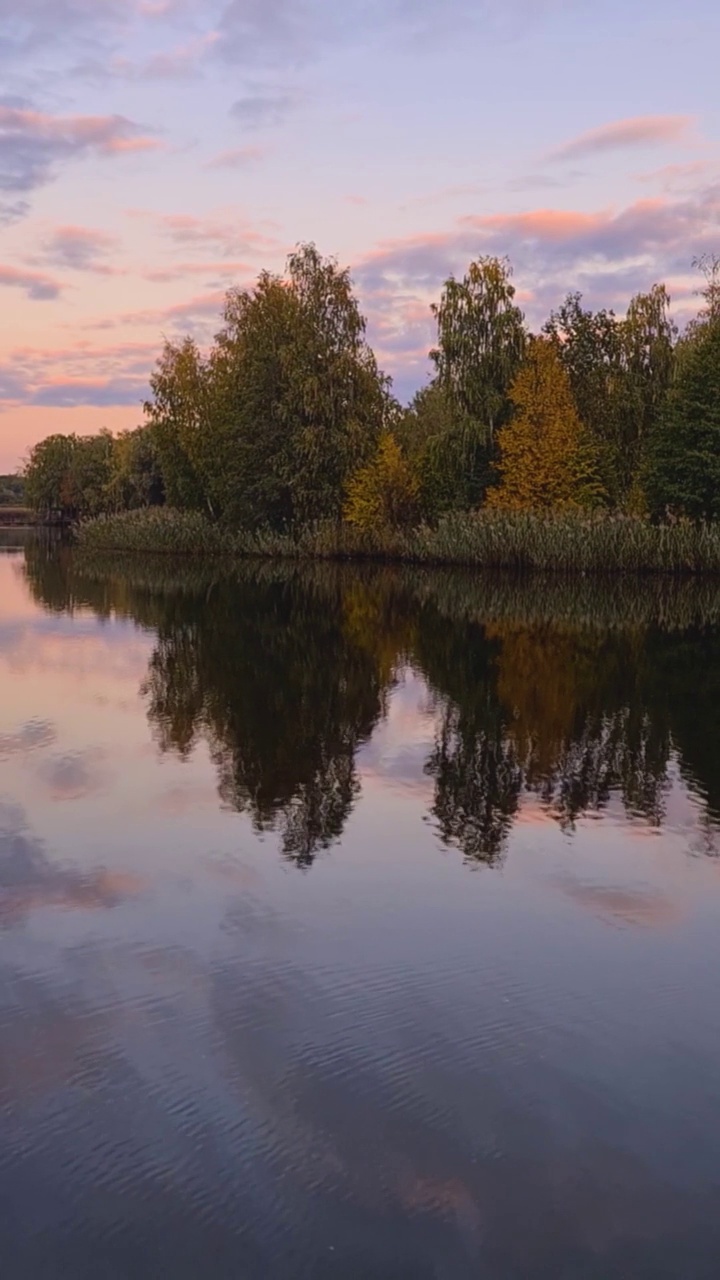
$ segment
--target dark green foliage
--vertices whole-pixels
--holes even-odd
[[[614,504],[623,504],[637,479],[643,450],[661,415],[673,374],[675,329],[667,314],[669,299],[664,286],[656,285],[646,294],[637,294],[631,301],[625,319],[619,319],[612,311],[602,310],[595,313],[583,309],[581,294],[571,292],[543,328],[556,347],[570,378],[571,387],[581,420],[590,432],[597,452],[600,480]]]
[[[131,510],[145,507],[162,505],[165,500],[164,480],[156,433],[149,425],[122,433],[114,439],[111,477],[108,492],[108,503],[114,510]]]
[[[515,290],[511,280],[512,270],[508,260],[482,256],[470,265],[462,282],[451,277],[446,281],[440,303],[432,308],[438,327],[437,348],[430,353],[437,369],[438,383],[449,399],[454,415],[463,420],[470,419],[489,440],[507,418],[510,410],[507,393],[523,358],[526,337],[523,314],[514,302]]]
[[[657,517],[670,513],[686,516],[694,520],[720,520],[720,320],[712,320],[698,327],[684,345],[675,383],[670,393],[666,410],[649,443],[645,479],[645,488],[651,512]]]
[[[475,421],[457,411],[448,395],[436,379],[417,394],[401,418],[397,431],[420,479],[422,508],[426,518],[432,521],[449,511],[468,510],[479,506],[494,477],[493,465],[494,443]]]
[[[434,383],[419,394],[410,409],[408,427],[414,418],[415,431],[424,441],[419,466],[427,514],[430,518],[448,510],[466,510],[480,505],[493,478],[496,431],[508,420],[512,410],[508,393],[525,351],[526,337],[523,314],[516,304],[509,261],[485,256],[471,264],[462,280],[451,277],[445,282],[440,303],[432,308],[438,326],[437,346],[430,354],[437,371]]]
[[[22,506],[24,501],[24,481],[22,476],[15,474],[9,474],[7,475],[0,475],[0,507],[9,507]]]
[[[223,326],[206,360],[190,339],[178,345],[167,344],[151,381],[154,396],[145,408],[156,430],[169,503],[180,507],[202,509],[229,525],[280,529],[318,518],[340,519],[347,477],[371,456],[392,409],[388,380],[381,374],[365,338],[365,323],[353,293],[349,274],[330,259],[323,259],[313,245],[304,245],[289,257],[285,279],[263,272],[251,291],[231,290],[226,297]]]
[[[203,475],[202,463],[211,422],[207,367],[195,343],[189,338],[178,344],[166,342],[150,380],[153,397],[145,406],[159,461],[165,494],[169,504],[185,509],[205,509],[212,515],[212,503],[207,475]]]
[[[36,445],[32,450],[24,474],[26,499],[30,507],[42,517],[47,518],[75,519],[78,515],[78,492],[74,477],[74,467],[80,442],[78,436],[54,434],[48,437]]]
[[[29,506],[42,517],[73,521],[90,518],[111,511],[129,510],[164,502],[163,480],[153,430],[143,427],[114,437],[108,430],[86,437],[54,435],[41,442],[31,451],[24,475],[25,496]]]
[[[620,385],[622,398],[620,432],[617,443],[618,477],[621,493],[627,494],[639,473],[643,452],[663,413],[674,372],[674,347],[678,331],[668,317],[669,297],[664,285],[656,285],[646,294],[638,294],[632,299],[620,328],[622,364]]]

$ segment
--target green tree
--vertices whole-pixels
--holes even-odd
[[[582,307],[582,294],[571,291],[557,310],[552,313],[542,332],[552,341],[569,377],[572,392],[580,417],[595,441],[601,475],[611,497],[616,500],[620,492],[617,461],[617,441],[620,434],[622,366],[620,329],[614,311],[602,310],[595,312]]]
[[[479,504],[490,480],[496,433],[511,413],[507,393],[523,357],[526,340],[523,314],[516,304],[509,261],[493,257],[482,257],[470,265],[462,281],[451,277],[445,283],[440,303],[432,307],[437,323],[437,346],[430,354],[436,368],[437,397],[442,396],[452,419],[450,429],[434,439],[425,456],[426,489],[434,493],[439,510],[455,506],[467,508]],[[419,408],[435,410],[431,402]]]
[[[552,342],[543,337],[530,340],[527,357],[509,392],[515,411],[512,420],[501,429],[498,439],[500,485],[489,491],[488,502],[491,506],[509,508],[562,508],[593,505],[601,499],[603,491],[597,476],[595,453],[589,435],[581,422],[573,399],[569,377]]]
[[[224,518],[232,524],[252,527],[266,524],[279,529],[292,523],[293,515],[291,487],[288,482],[292,453],[291,448],[292,424],[288,422],[286,401],[288,353],[292,350],[299,322],[299,309],[294,294],[279,277],[263,271],[253,290],[232,289],[226,296],[224,322],[211,357],[212,376],[217,390],[218,417],[215,425],[214,446],[222,464],[223,485],[220,505]]]
[[[678,331],[669,316],[670,299],[665,286],[657,283],[648,293],[638,293],[630,302],[625,319],[620,326],[622,361],[622,412],[616,452],[621,492],[627,495],[638,475],[645,443],[657,425],[663,412],[674,369],[674,347]]]
[[[647,294],[639,293],[631,300],[625,319],[618,318],[612,310],[584,310],[580,293],[570,293],[542,330],[552,341],[570,378],[571,389],[581,418],[595,442],[601,479],[613,503],[625,502],[638,477],[644,443],[659,418],[673,374],[675,329],[668,315],[669,298],[664,285],[655,285]]]
[[[28,505],[42,517],[73,521],[97,515],[118,506],[114,493],[114,478],[117,442],[109,430],[101,430],[98,434],[85,436],[53,434],[31,449],[24,471],[25,494]]]
[[[346,484],[351,472],[373,455],[381,430],[395,411],[388,379],[381,373],[365,337],[365,322],[353,292],[350,274],[309,244],[301,246],[289,257],[284,280],[264,272],[253,291],[230,291],[225,310],[225,324],[211,362],[221,389],[223,426],[220,434],[227,459],[224,474],[233,475],[233,489],[241,504],[232,513],[247,523],[296,524],[320,518],[340,518]]]
[[[313,245],[302,245],[289,257],[285,278],[264,271],[252,290],[231,289],[226,296],[222,327],[206,359],[189,337],[180,345],[167,344],[152,379],[152,398],[145,410],[155,430],[168,502],[176,506],[205,508],[213,515],[235,525],[284,527],[322,518],[341,518],[346,483],[351,473],[373,455],[381,429],[395,413],[388,380],[381,374],[365,337],[365,323],[353,293],[350,275],[332,259],[324,259]]]
[[[454,409],[448,394],[435,379],[418,393],[402,415],[397,427],[397,433],[419,478],[421,508],[425,517],[432,520],[450,510],[466,510],[479,505],[493,476],[492,465],[493,449],[482,432],[478,432],[473,423]]]
[[[0,507],[17,506],[21,506],[24,501],[24,480],[21,474],[8,474],[6,475],[0,475]]]
[[[150,380],[152,398],[145,405],[145,413],[152,427],[169,505],[189,509],[203,509],[214,515],[212,475],[213,451],[213,396],[208,366],[194,341],[188,337],[179,343],[166,342]]]
[[[57,517],[71,520],[77,516],[76,503],[76,488],[73,477],[74,458],[79,439],[74,435],[53,434],[47,437],[32,448],[24,469],[25,494],[28,505],[41,516],[45,518]]]
[[[651,513],[657,517],[670,512],[696,519],[720,520],[720,319],[709,317],[696,328],[685,344],[675,380],[663,415],[649,441],[645,473],[645,489]]]
[[[81,518],[98,515],[108,508],[108,495],[112,477],[113,437],[109,430],[103,429],[97,434],[76,438],[72,459],[69,478],[72,496],[72,504],[75,516]]]
[[[151,426],[143,426],[131,431],[120,432],[113,441],[111,464],[111,476],[107,494],[108,506],[117,511],[134,509],[163,504],[165,495],[163,478],[155,431]]]
[[[462,282],[450,277],[446,282],[440,303],[432,308],[438,324],[438,344],[430,354],[436,366],[439,385],[445,390],[456,413],[476,424],[490,440],[508,416],[508,391],[523,357],[526,337],[523,314],[514,302],[515,294],[509,261],[491,257],[482,257],[470,265]]]

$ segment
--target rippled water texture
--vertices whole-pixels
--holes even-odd
[[[259,566],[227,572],[161,563],[85,563],[37,541],[13,550],[13,534],[0,554],[0,1264],[3,1280],[146,1280],[210,1277],[216,1280],[610,1280],[715,1280],[720,1254],[720,585],[488,581],[459,573]]]

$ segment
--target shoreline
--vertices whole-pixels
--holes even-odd
[[[562,576],[720,577],[720,524],[705,525],[680,522],[658,526],[636,517],[597,514],[557,513],[550,515],[530,512],[450,514],[436,525],[366,534],[342,524],[309,527],[294,534],[227,530],[211,522],[203,514],[158,507],[100,517],[75,527],[75,543],[82,552],[118,555],[142,555],[228,561],[251,559],[287,561],[331,561],[495,571],[528,572]]]

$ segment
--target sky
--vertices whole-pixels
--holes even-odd
[[[720,95],[716,90],[720,5],[709,0],[341,0],[0,0],[0,472],[16,469],[33,443],[54,431],[115,430],[138,425],[152,367],[165,339],[191,333],[205,344],[218,328],[223,296],[229,285],[251,286],[261,269],[280,270],[295,244],[309,239],[350,267],[378,359],[404,401],[427,380],[433,326],[430,308],[445,279],[481,254],[509,255],[527,322],[537,328],[569,290],[581,290],[588,305],[624,308],[632,293],[665,279],[679,324],[698,306],[692,258],[720,250]]]

